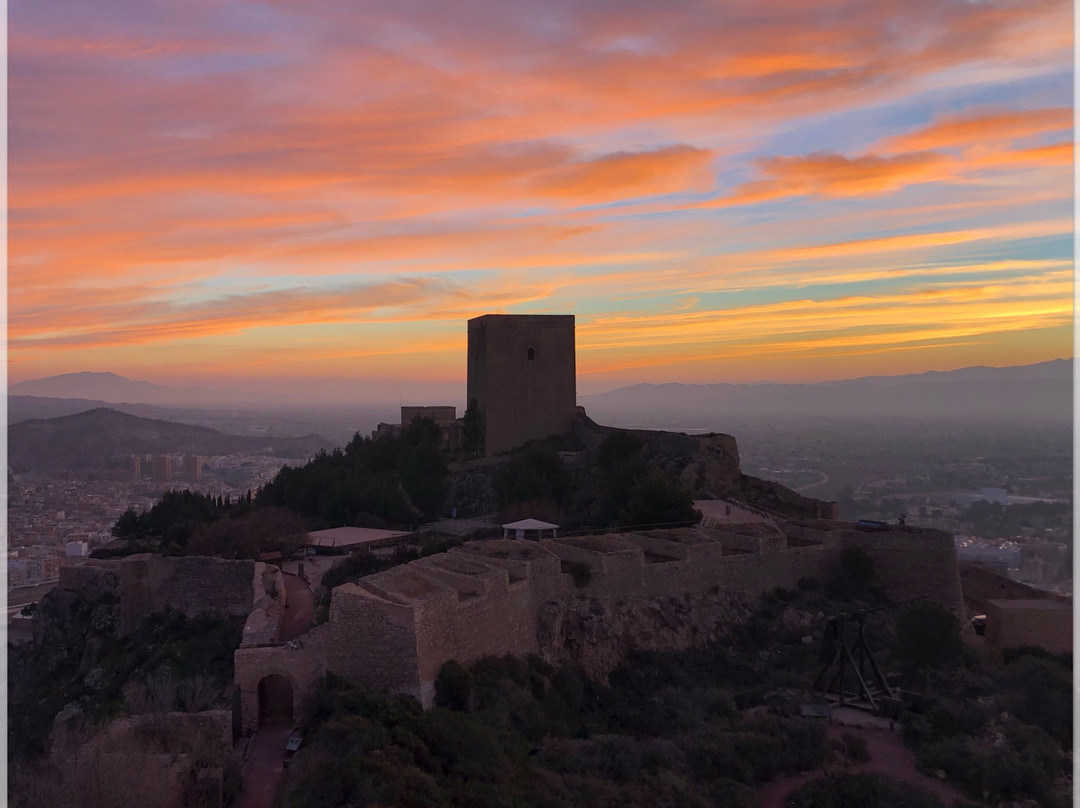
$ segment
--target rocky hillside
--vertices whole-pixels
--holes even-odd
[[[625,660],[633,650],[676,651],[725,638],[731,626],[747,620],[752,606],[741,594],[720,591],[706,594],[687,594],[682,597],[631,598],[615,601],[589,597],[572,597],[549,601],[541,607],[538,616],[537,635],[543,659],[555,665],[569,664],[600,680]]]

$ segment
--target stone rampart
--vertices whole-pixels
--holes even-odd
[[[93,599],[107,592],[118,593],[119,589],[119,565],[117,561],[97,560],[91,560],[90,562],[76,566],[61,566],[59,570],[58,588],[81,593]]]
[[[988,601],[986,616],[986,637],[988,644],[998,648],[1005,648],[1021,646],[1039,646],[1053,653],[1071,653],[1073,649],[1073,620],[1071,604],[1045,599],[1004,600],[996,599]]]
[[[935,531],[858,532],[849,524],[811,520],[772,527],[762,524],[552,539],[535,542],[500,540],[475,542],[337,587],[332,594],[329,622],[290,643],[244,646],[236,652],[236,673],[241,692],[243,729],[258,725],[260,680],[274,673],[288,678],[298,703],[312,691],[327,670],[368,687],[410,693],[429,706],[433,701],[435,679],[442,664],[453,658],[465,664],[485,655],[538,653],[554,662],[570,660],[596,675],[606,674],[632,649],[675,649],[717,638],[725,631],[717,622],[732,619],[755,597],[776,587],[795,588],[802,577],[824,578],[842,548],[856,545],[868,553],[886,590],[896,599],[926,595],[959,609],[960,588],[951,536]],[[586,564],[591,572],[587,584],[571,575],[570,564]]]
[[[955,545],[951,534],[935,530],[896,530],[885,532],[863,532],[851,529],[841,529],[840,534],[841,545],[859,547],[873,560],[875,579],[881,582],[889,596],[896,600],[924,597],[934,600],[962,615],[964,611]]]
[[[191,617],[204,613],[251,617],[254,607],[263,609],[271,616],[259,630],[259,636],[265,639],[275,638],[281,610],[285,603],[285,589],[281,572],[277,567],[259,562],[195,556],[167,557],[144,553],[117,559],[94,559],[77,566],[61,566],[58,586],[94,599],[107,591],[116,594],[120,600],[118,630],[125,634],[150,612],[172,609]]]
[[[690,435],[669,431],[634,429],[623,430],[598,424],[590,418],[582,407],[577,407],[573,419],[572,431],[575,437],[588,449],[595,450],[612,432],[627,431],[637,436],[657,455],[684,459],[678,472],[681,487],[701,498],[714,498],[718,493],[739,487],[741,478],[739,453],[736,438],[725,433],[711,433],[703,435]]]
[[[284,595],[284,587],[278,570],[260,562],[196,556],[168,557],[141,554],[119,560],[120,628],[122,632],[130,631],[146,613],[170,608],[191,617],[203,613],[215,613],[231,616],[247,616],[260,598],[281,599]]]

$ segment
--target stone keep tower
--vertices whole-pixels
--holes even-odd
[[[468,368],[467,395],[469,400],[475,399],[484,418],[485,453],[489,456],[515,448],[530,440],[571,432],[576,400],[575,321],[574,315],[486,315],[468,320]]]

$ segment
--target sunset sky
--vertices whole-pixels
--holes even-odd
[[[1036,362],[1072,355],[1073,24],[1071,0],[621,0],[332,2],[321,0],[14,0],[9,5],[9,378],[11,382],[82,370],[107,371],[163,384],[230,387],[292,395],[457,403],[464,396],[466,319],[485,313],[576,313],[578,390],[587,394],[639,382],[809,381]]]

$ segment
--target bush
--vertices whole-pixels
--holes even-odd
[[[848,547],[843,549],[828,571],[825,590],[828,597],[840,600],[849,600],[865,599],[870,596],[874,575],[873,561],[867,553],[858,547]]]
[[[941,803],[931,794],[879,774],[837,774],[811,781],[789,797],[786,802],[786,808],[942,808]]]
[[[640,456],[644,448],[644,444],[641,438],[632,432],[621,430],[610,432],[599,445],[596,456],[598,465],[605,470],[609,470],[617,463],[629,461]]]
[[[587,564],[582,562],[571,562],[568,566],[568,570],[572,578],[575,585],[580,588],[587,586],[591,583],[592,577],[591,567]]]
[[[685,491],[663,470],[655,468],[647,472],[638,479],[630,491],[629,502],[626,510],[619,513],[619,519],[622,524],[633,526],[644,526],[690,524],[700,521],[702,513],[693,507],[693,497]]]
[[[982,799],[987,792],[994,802],[1034,799],[1044,806],[1051,805],[1053,785],[1058,776],[1066,771],[1067,758],[1055,742],[1039,728],[1022,724],[1013,717],[999,719],[985,728],[980,736],[949,736],[927,744],[917,751],[916,757],[919,768],[924,771],[944,770],[951,780],[957,781],[974,797]]]
[[[847,761],[858,763],[866,762],[870,760],[870,756],[866,739],[864,737],[847,732],[840,734],[839,743],[842,751]]]
[[[909,671],[922,669],[925,673],[927,690],[930,690],[930,673],[932,668],[939,668],[959,659],[962,647],[958,620],[953,612],[932,601],[920,601],[909,606],[899,613],[895,621],[895,636],[894,653],[901,664]]]
[[[470,695],[472,683],[472,677],[457,661],[449,660],[441,667],[435,681],[435,706],[443,707],[454,710],[465,711],[470,708],[471,700]]]
[[[1003,654],[1008,663],[1003,674],[1004,693],[1002,703],[1009,713],[1025,722],[1033,724],[1045,731],[1066,749],[1072,749],[1072,688],[1071,683],[1072,671],[1070,662],[1036,648],[1036,653]]]

